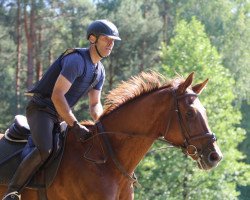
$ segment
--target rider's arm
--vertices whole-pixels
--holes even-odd
[[[66,100],[65,95],[72,85],[70,81],[66,79],[63,75],[60,74],[58,77],[53,90],[51,99],[58,113],[68,125],[73,126],[74,121],[78,121],[77,120],[72,111]]]
[[[91,89],[93,90],[90,90],[88,94],[89,98],[89,106],[90,114],[94,121],[98,120],[100,116],[101,116],[103,112],[103,108],[101,102],[101,90]]]

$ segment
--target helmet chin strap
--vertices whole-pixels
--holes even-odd
[[[98,42],[99,36],[97,36],[96,39],[95,43],[94,41],[96,51],[99,56],[99,57],[104,58],[105,58],[104,55],[103,57],[97,47],[96,43]]]
[[[95,47],[96,51],[99,56],[99,57],[103,58],[105,57],[101,55],[96,45],[96,44],[95,42]]]

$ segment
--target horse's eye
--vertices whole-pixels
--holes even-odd
[[[188,110],[186,113],[186,117],[189,118],[191,118],[195,116],[195,112],[192,110]]]

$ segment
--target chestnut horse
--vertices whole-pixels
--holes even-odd
[[[140,75],[133,77],[126,82],[122,82],[118,87],[110,92],[106,99],[104,112],[97,123],[88,126],[96,134],[87,141],[79,142],[74,135],[69,132],[67,137],[66,146],[60,167],[52,185],[47,190],[47,196],[49,200],[130,200],[134,199],[134,195],[133,184],[135,180],[133,174],[138,164],[143,158],[155,140],[161,138],[175,146],[181,148],[185,154],[189,155],[193,160],[197,161],[199,168],[206,170],[216,167],[222,158],[222,153],[217,145],[215,136],[209,128],[205,110],[198,98],[198,96],[206,85],[208,80],[194,86],[191,86],[194,76],[193,72],[185,79],[178,77],[168,81],[161,75],[155,72],[142,72]],[[25,189],[22,193],[22,200],[38,200],[38,191],[30,189]],[[0,185],[0,196],[2,196],[8,187]]]

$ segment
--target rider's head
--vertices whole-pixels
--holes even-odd
[[[101,58],[106,57],[109,55],[113,47],[114,40],[121,40],[120,36],[119,38],[119,33],[117,27],[111,22],[107,20],[96,20],[90,24],[87,30],[87,38],[93,46],[94,44],[95,46],[96,51]],[[106,50],[105,49],[110,51],[109,53],[104,51]],[[104,43],[99,45],[98,43],[100,43],[103,41]],[[107,43],[106,45],[104,44],[106,42]]]

